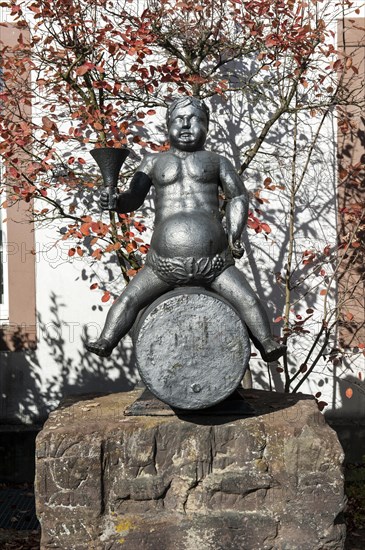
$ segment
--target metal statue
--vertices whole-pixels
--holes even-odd
[[[101,207],[123,213],[134,211],[141,207],[151,187],[155,187],[155,226],[144,268],[135,276],[112,306],[107,316],[105,325],[98,340],[86,344],[87,350],[101,356],[109,356],[120,340],[131,329],[139,312],[158,297],[176,287],[188,285],[200,285],[217,293],[227,300],[247,326],[250,336],[266,362],[274,361],[282,355],[285,348],[272,337],[270,326],[265,310],[243,274],[234,264],[234,258],[242,257],[243,249],[240,239],[248,217],[248,193],[242,181],[229,160],[218,154],[204,149],[209,123],[209,111],[204,102],[192,97],[181,97],[172,102],[167,111],[167,124],[170,149],[162,153],[146,155],[131,181],[129,190],[119,194],[115,191],[103,191],[101,195]],[[224,229],[219,202],[219,190],[223,190],[227,202],[225,211],[226,223]]]

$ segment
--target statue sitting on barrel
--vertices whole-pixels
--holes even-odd
[[[209,111],[205,103],[193,97],[181,97],[171,103],[167,112],[167,124],[170,149],[166,152],[155,154],[147,154],[133,177],[128,191],[112,195],[112,205],[107,191],[101,193],[101,205],[103,209],[112,209],[122,214],[137,210],[143,203],[151,187],[155,187],[155,226],[144,268],[139,271],[110,309],[100,337],[86,345],[88,350],[100,356],[108,356],[132,327],[140,311],[160,296],[175,288],[190,285],[198,285],[211,290],[221,296],[233,307],[247,327],[251,338],[260,352],[263,359],[268,362],[276,360],[283,354],[285,348],[273,338],[266,312],[244,275],[234,264],[234,258],[242,257],[243,249],[240,239],[248,217],[248,193],[242,181],[229,160],[222,156],[204,149],[209,123]],[[223,190],[227,202],[225,214],[227,227],[223,227],[219,201],[219,190]]]

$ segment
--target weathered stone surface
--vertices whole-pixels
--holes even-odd
[[[124,410],[139,395],[140,391],[105,396],[69,404],[52,413],[37,441],[36,505],[42,528],[42,549],[58,548],[68,550],[111,550],[123,548],[130,550],[311,550],[343,548],[344,532],[341,516],[344,505],[342,466],[343,454],[335,433],[326,423],[313,400],[305,396],[294,396],[246,389],[245,396],[260,416],[248,418],[192,416],[181,418],[175,416],[153,417],[125,417]]]

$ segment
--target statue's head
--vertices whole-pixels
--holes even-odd
[[[168,128],[171,119],[176,109],[183,108],[190,105],[205,114],[207,126],[208,128],[209,122],[210,113],[209,109],[203,100],[200,100],[192,96],[182,96],[172,101],[168,107],[166,115],[166,122]]]
[[[204,102],[196,98],[189,96],[184,96],[174,100],[169,106],[166,118],[170,143],[175,148],[185,151],[195,151],[203,148],[207,136],[209,121],[209,110]]]

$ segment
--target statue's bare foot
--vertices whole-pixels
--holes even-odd
[[[86,343],[85,347],[89,351],[102,357],[106,357],[110,356],[113,350],[113,347],[108,340],[101,338],[100,339],[95,341]]]
[[[286,350],[286,346],[277,342],[277,341],[270,337],[261,342],[263,350],[261,354],[263,359],[267,362],[272,362],[277,360],[284,354]]]

